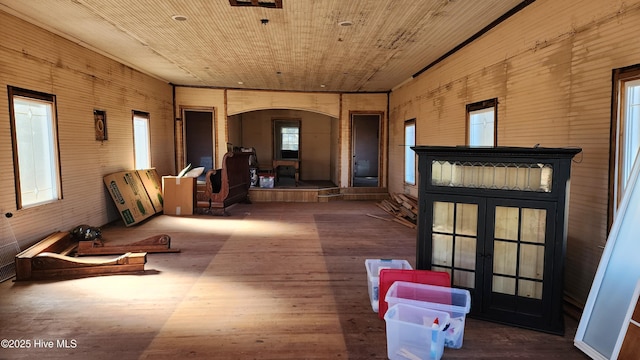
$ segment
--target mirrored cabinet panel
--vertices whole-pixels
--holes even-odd
[[[566,209],[570,170],[572,158],[582,150],[574,148],[524,148],[504,147],[490,148],[417,146],[413,148],[419,156],[419,214],[417,244],[417,268],[444,271],[450,274],[452,286],[468,289],[472,295],[471,316],[562,335],[564,330],[562,311],[562,285],[567,216]]]

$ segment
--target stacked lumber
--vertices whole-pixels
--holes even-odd
[[[392,220],[402,224],[411,228],[416,228],[418,213],[418,199],[408,194],[394,193],[390,195],[390,199],[385,199],[376,204],[386,212],[393,216]]]

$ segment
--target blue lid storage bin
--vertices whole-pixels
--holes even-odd
[[[365,265],[367,273],[368,285],[368,292],[372,308],[374,312],[378,313],[379,307],[379,274],[382,269],[413,269],[407,260],[383,259],[365,259]]]

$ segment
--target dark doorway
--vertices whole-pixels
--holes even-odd
[[[185,138],[184,142],[185,146],[186,164],[190,164],[194,167],[204,167],[206,171],[214,168],[214,140],[213,111],[204,111],[184,110],[184,116]]]
[[[379,141],[381,114],[352,114],[352,186],[357,187],[379,187]]]

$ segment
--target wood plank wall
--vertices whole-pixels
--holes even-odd
[[[566,293],[579,301],[585,301],[606,237],[611,78],[612,69],[640,63],[640,46],[635,37],[640,26],[640,0],[537,1],[452,56],[391,92],[389,99],[388,187],[390,191],[417,194],[416,187],[403,185],[403,122],[416,118],[417,145],[457,145],[465,142],[465,104],[498,97],[498,145],[580,146],[584,150],[573,165],[566,278]],[[101,182],[101,175],[133,166],[130,110],[148,111],[151,115],[152,162],[162,174],[175,172],[174,137],[175,125],[171,89],[168,84],[145,75],[6,14],[0,12],[2,44],[0,50],[0,97],[6,97],[6,84],[58,95],[64,200],[44,207],[16,212],[13,173],[9,171],[0,172],[0,211],[16,213],[10,223],[17,238],[23,245],[55,229],[65,230],[81,221],[100,225],[117,217]],[[327,94],[264,92],[262,101],[271,107],[300,108],[322,108],[325,113],[339,114],[337,125],[332,127],[332,143],[328,150],[336,153],[335,177],[342,185],[348,178],[349,111],[387,111],[387,94]],[[255,103],[254,92],[241,90],[176,88],[176,110],[181,105],[215,106],[220,147],[226,146],[226,115],[249,110],[242,107]],[[0,101],[0,165],[4,170],[13,168],[7,101]],[[98,142],[93,139],[92,111],[95,107],[107,111],[108,141]]]
[[[302,180],[330,180],[331,167],[330,152],[327,148],[330,143],[330,133],[332,124],[331,117],[322,114],[297,110],[279,109],[275,110],[265,110],[257,112],[249,112],[242,115],[242,141],[239,145],[255,148],[260,168],[272,168],[274,139],[270,136],[273,132],[273,119],[293,119],[300,120],[300,164],[299,175]]]
[[[210,89],[183,87],[175,87],[175,115],[176,119],[182,119],[181,109],[186,108],[208,107],[214,109],[215,123],[217,127],[215,131],[217,138],[218,147],[215,152],[215,157],[214,162],[218,165],[222,163],[222,158],[226,152],[226,145],[228,141],[226,115],[227,117],[226,102],[226,90],[222,89]],[[176,154],[177,158],[184,158],[184,152],[179,142],[176,147]],[[176,122],[177,128],[176,133],[181,135],[183,130],[181,121]],[[181,161],[176,161],[181,165]]]
[[[341,171],[340,176],[340,183],[342,187],[347,187],[352,171],[352,166],[351,162],[352,158],[352,138],[350,113],[355,112],[361,113],[370,111],[374,114],[378,112],[381,114],[381,126],[383,130],[379,135],[381,139],[381,153],[380,160],[383,170],[379,175],[381,187],[387,187],[387,158],[388,138],[387,134],[388,122],[388,94],[345,94],[342,96],[341,107],[340,152]]]
[[[132,109],[150,113],[152,163],[161,175],[174,169],[172,90],[169,84],[155,79],[0,11],[0,37],[2,41],[0,48],[0,169],[0,209],[2,214],[10,211],[14,216],[8,220],[12,231],[22,248],[57,230],[66,231],[82,223],[99,226],[119,218],[102,181],[103,175],[133,167],[133,144]],[[63,200],[29,209],[16,210],[12,146],[7,95],[7,85],[53,94],[57,97],[58,132],[59,136]],[[106,110],[108,141],[96,141],[93,120],[93,109]]]
[[[326,164],[331,170],[330,178],[339,186],[346,187],[349,181],[350,167],[350,120],[349,113],[354,112],[363,112],[382,113],[383,130],[387,125],[388,94],[382,93],[348,94],[326,93],[312,93],[277,91],[260,91],[229,89],[200,88],[176,86],[176,109],[188,106],[210,106],[215,108],[217,122],[218,152],[219,161],[226,150],[226,144],[229,139],[227,117],[237,118],[241,114],[258,110],[287,109],[308,111],[325,115],[337,120],[332,122],[330,133],[330,141],[327,145],[325,150],[318,149],[313,151],[325,151],[330,152],[331,164]],[[383,132],[383,144],[381,161],[384,169],[381,175],[383,186],[386,185],[386,159],[387,135]],[[179,111],[176,110],[176,117],[180,117]],[[259,158],[265,154],[258,154]]]
[[[417,145],[459,145],[465,143],[465,104],[498,97],[498,145],[582,147],[583,152],[576,157],[572,167],[572,175],[565,285],[565,294],[583,304],[586,300],[607,234],[607,220],[611,86],[612,69],[640,63],[640,43],[636,40],[640,27],[640,1],[568,1],[538,0],[460,51],[390,93],[390,153],[389,157],[390,191],[403,191],[416,194],[417,188],[403,184],[402,150],[404,121],[416,117]]]

